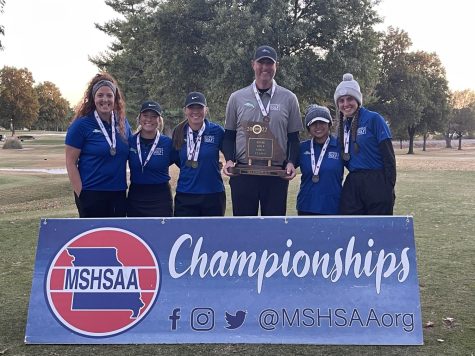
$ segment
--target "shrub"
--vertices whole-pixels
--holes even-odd
[[[6,140],[6,141],[3,146],[3,149],[21,149],[23,148],[21,143],[19,139],[15,137],[8,137]]]
[[[25,140],[34,140],[35,138],[34,136],[30,135],[21,135],[16,137],[18,138],[18,139],[23,142]]]

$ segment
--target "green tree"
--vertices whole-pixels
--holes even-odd
[[[471,90],[455,91],[452,96],[452,104],[451,127],[458,140],[458,150],[462,150],[462,140],[463,136],[471,131],[475,130],[475,92]]]
[[[408,35],[405,31],[390,27],[387,32],[383,40],[381,50],[381,64],[380,81],[376,88],[378,99],[377,108],[389,119],[392,131],[399,135],[401,140],[403,130],[407,130],[407,136],[409,139],[409,145],[408,154],[414,154],[414,137],[423,120],[424,114],[424,110],[428,107],[429,99],[429,81],[425,73],[421,71],[422,65],[421,55],[416,53],[408,53],[408,49],[412,44]]]
[[[141,102],[150,99],[157,100],[163,105],[161,98],[153,89],[160,68],[156,66],[156,56],[160,55],[158,46],[155,44],[158,40],[154,28],[155,24],[150,19],[158,2],[139,0],[106,0],[106,4],[110,6],[117,12],[122,15],[122,19],[114,19],[102,25],[96,24],[97,28],[115,39],[108,51],[89,59],[100,68],[113,74],[119,83],[126,99],[127,105],[127,116],[132,119],[137,115]]]
[[[333,96],[333,92],[344,72],[351,71],[369,94],[374,87],[378,70],[377,47],[379,38],[372,26],[380,20],[373,8],[376,2],[372,0],[324,0],[320,1],[260,0],[237,1],[233,0],[170,0],[166,1],[108,0],[108,4],[123,16],[99,28],[116,39],[108,52],[92,59],[93,63],[110,72],[120,80],[129,103],[134,94],[133,101],[139,101],[140,97],[153,97],[170,110],[176,110],[182,107],[185,94],[192,90],[203,91],[207,96],[211,112],[217,118],[223,117],[226,102],[231,92],[250,83],[253,78],[250,62],[255,48],[262,44],[272,45],[278,51],[280,65],[276,80],[296,93],[303,104],[318,101],[323,103]]]
[[[409,58],[409,65],[418,73],[423,75],[428,82],[426,95],[427,101],[422,113],[421,119],[417,127],[417,132],[423,136],[423,151],[426,151],[426,142],[429,134],[441,131],[449,115],[449,101],[450,95],[445,70],[436,54],[419,51],[411,54]]]
[[[33,128],[43,130],[55,130],[57,131],[66,129],[68,125],[68,115],[70,111],[69,103],[63,98],[59,89],[52,83],[47,81],[36,86],[35,90],[38,98],[39,106],[38,120],[33,124]]]
[[[37,96],[33,87],[34,81],[31,73],[26,68],[18,69],[13,67],[5,66],[0,71],[0,124],[6,127],[10,127],[13,136],[15,133],[16,128],[31,127],[38,117],[39,105]]]

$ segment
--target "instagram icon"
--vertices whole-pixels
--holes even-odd
[[[194,308],[191,313],[191,328],[196,331],[208,331],[214,329],[214,313],[213,309],[209,308]]]

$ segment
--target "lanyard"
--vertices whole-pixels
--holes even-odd
[[[146,166],[154,152],[158,144],[160,137],[160,133],[158,130],[152,146],[149,153],[148,154],[144,163],[142,163],[141,149],[140,142],[140,134],[141,133],[137,134],[136,143],[138,155],[139,160],[142,168],[142,173],[143,171],[145,166]]]
[[[318,176],[321,165],[322,162],[328,146],[330,141],[330,137],[328,137],[323,146],[318,159],[317,163],[315,163],[315,152],[314,150],[313,139],[310,143],[311,159],[312,171],[314,176]]]
[[[272,85],[271,96],[266,108],[265,109],[258,90],[254,80],[252,84],[253,91],[256,99],[260,108],[262,114],[264,118],[270,116],[268,116],[269,114],[270,104],[276,88],[276,84],[274,80],[272,81]]]
[[[112,110],[111,115],[111,119],[112,137],[112,141],[111,141],[103,123],[98,114],[96,110],[95,109],[94,114],[95,118],[106,140],[110,147],[110,153],[113,157],[116,153],[116,137],[115,118],[114,113]]]
[[[201,144],[201,138],[203,133],[205,129],[205,122],[203,122],[203,124],[199,131],[196,139],[196,143],[194,142],[193,135],[193,130],[188,125],[187,153],[187,159],[190,161],[197,161]]]
[[[345,124],[344,127],[344,153],[347,154],[349,153],[349,142],[350,140],[351,124],[349,128],[346,127],[349,126]]]

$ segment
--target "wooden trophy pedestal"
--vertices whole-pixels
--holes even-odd
[[[288,176],[287,171],[281,168],[282,167],[269,166],[245,165],[238,165],[229,169],[228,170],[233,174],[240,175],[238,174],[250,175],[273,176],[278,176],[283,177]]]

